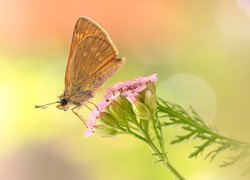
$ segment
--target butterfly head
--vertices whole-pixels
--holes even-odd
[[[59,105],[56,106],[58,109],[66,111],[69,109],[69,105],[68,107],[69,104],[67,99],[65,98],[61,98],[59,102]]]

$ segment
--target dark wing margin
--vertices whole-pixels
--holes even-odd
[[[68,67],[72,58],[73,54],[78,43],[85,38],[90,35],[97,35],[109,40],[111,43],[111,41],[108,34],[106,32],[102,27],[89,18],[82,16],[84,17],[80,17],[77,21],[74,28],[72,39],[70,51],[67,64],[65,75],[65,87],[67,84],[66,80],[67,82],[68,80],[67,75]]]
[[[110,77],[117,71],[121,68],[125,61],[125,58],[118,58],[118,52],[113,44],[109,40],[97,35],[91,35],[86,37],[86,38],[79,42],[73,54],[72,59],[68,67],[68,83],[69,83],[66,87],[66,91],[73,95],[73,94],[77,94],[81,92],[88,91],[94,91],[106,81]]]

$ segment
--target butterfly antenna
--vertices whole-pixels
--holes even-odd
[[[56,102],[49,103],[44,105],[35,105],[35,108],[41,108],[44,109],[48,107],[46,106],[53,104],[60,103],[60,101],[56,101]]]

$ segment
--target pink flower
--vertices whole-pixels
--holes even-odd
[[[96,121],[96,119],[98,119],[100,115],[100,111],[96,110],[95,110],[91,112],[89,118],[88,122],[87,123],[88,128],[89,127],[93,127],[95,125]]]
[[[146,83],[144,82],[149,82],[153,83],[157,81],[157,74],[153,74],[153,75],[146,77],[139,77],[134,80],[138,81],[143,82]]]
[[[94,134],[94,133],[93,129],[89,128],[88,127],[84,134],[84,137],[87,138]]]
[[[138,86],[133,90],[136,92],[140,92],[144,90],[147,86],[144,84],[139,86]]]
[[[153,74],[153,75],[146,77],[139,77],[132,81],[122,82],[119,83],[115,85],[107,90],[103,100],[102,100],[98,103],[97,108],[92,112],[90,114],[87,124],[87,129],[84,135],[86,137],[88,137],[92,135],[96,126],[97,122],[100,118],[102,112],[105,112],[106,108],[114,101],[116,101],[119,96],[123,96],[124,97],[132,104],[136,103],[138,94],[147,88],[147,83],[153,83],[157,81],[157,74]]]
[[[112,101],[104,100],[103,100],[99,102],[97,106],[98,107],[98,111],[102,112],[102,110],[103,112],[108,105],[109,107],[109,103],[110,105]]]
[[[109,93],[110,91],[113,92],[118,91],[120,89],[124,86],[124,82],[120,82],[118,83],[112,87],[107,90]]]
[[[120,94],[125,97],[126,97],[127,100],[132,104],[134,104],[136,101],[136,97],[138,93],[133,93],[130,91],[126,91]]]

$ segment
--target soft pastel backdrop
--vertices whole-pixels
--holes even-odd
[[[191,104],[204,118],[207,123],[217,128],[222,134],[244,140],[250,141],[250,115],[249,111],[250,99],[250,0],[209,1],[139,0],[116,1],[112,0],[101,1],[97,0],[88,1],[84,0],[58,1],[44,0],[35,1],[29,0],[0,0],[0,7],[0,179],[7,180],[79,180],[85,179],[89,180],[166,179],[173,179],[160,164],[153,164],[155,160],[147,146],[138,140],[128,136],[120,136],[113,138],[103,138],[95,136],[87,139],[83,137],[84,127],[73,113],[60,111],[53,106],[45,110],[35,109],[33,105],[52,102],[63,92],[65,67],[68,55],[73,28],[78,17],[82,15],[87,16],[93,19],[105,28],[118,48],[121,56],[125,56],[127,60],[125,67],[105,84],[102,90],[120,81],[132,79],[136,77],[158,73],[159,79],[157,86],[159,96],[185,106]],[[187,143],[168,147],[168,158],[187,179],[228,179],[237,177],[237,169],[228,168],[222,169],[218,167],[224,156],[210,164],[201,157],[196,160],[187,158],[194,144]],[[178,128],[165,130],[167,142],[172,139],[174,133],[182,133]],[[98,93],[93,101],[97,102],[101,99],[102,93]]]

